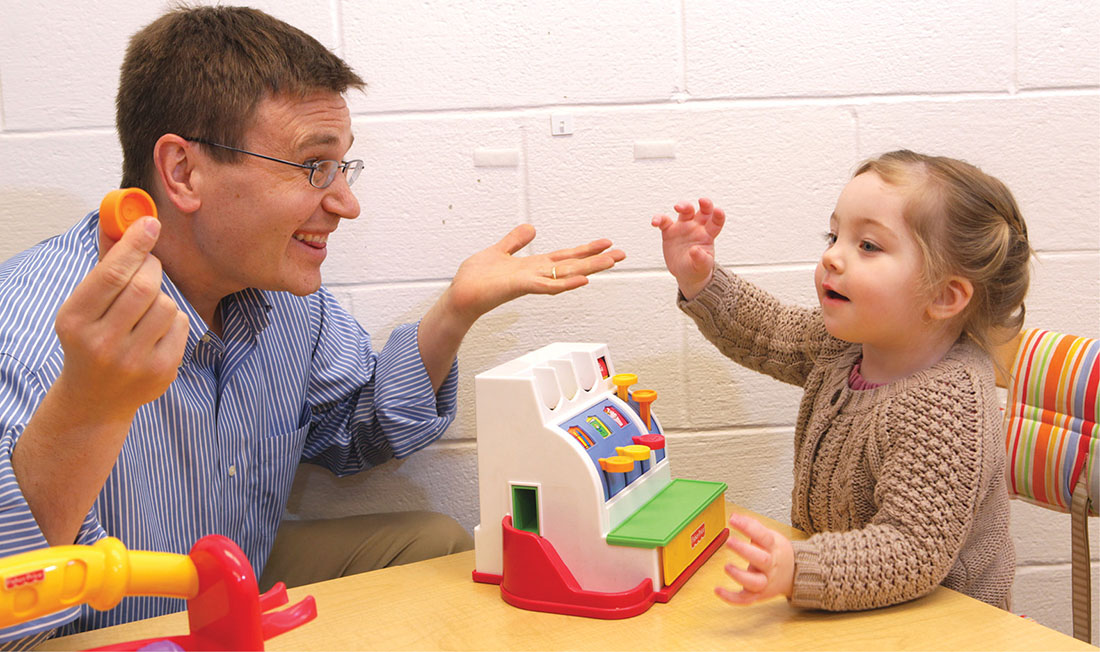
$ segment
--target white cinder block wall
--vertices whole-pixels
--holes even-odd
[[[756,2],[737,0],[610,0],[602,2],[266,0],[255,5],[304,29],[347,59],[369,82],[367,93],[350,98],[357,141],[352,153],[368,166],[356,189],[364,211],[331,241],[326,280],[381,345],[395,325],[418,318],[443,289],[460,262],[526,220],[539,229],[532,253],[608,236],[629,253],[625,263],[566,296],[523,298],[484,317],[460,350],[460,412],[444,440],[407,460],[342,480],[305,466],[288,511],[296,517],[424,507],[450,513],[470,529],[478,522],[473,377],[479,372],[554,340],[607,341],[621,371],[631,370],[660,395],[655,408],[669,428],[674,475],[726,481],[730,500],[789,523],[792,430],[800,391],[741,369],[717,353],[674,306],[675,283],[663,268],[658,235],[648,220],[680,200],[711,196],[731,217],[718,245],[719,261],[792,302],[812,303],[812,272],[835,200],[858,160],[899,146],[963,158],[1001,178],[1016,192],[1037,251],[1028,323],[1100,337],[1100,6],[1092,0],[888,3],[858,0]],[[164,3],[133,0],[73,4],[4,0],[0,31],[0,260],[68,227],[119,181],[120,153],[112,125],[117,71],[129,35],[161,12]],[[1017,502],[1012,511],[1018,559],[1014,609],[1062,631],[1070,631],[1068,518]],[[477,152],[504,149],[518,162],[503,167],[477,166]],[[662,140],[672,157],[639,160],[635,147]],[[572,135],[551,135],[551,116],[572,119]],[[1098,564],[1092,528],[1094,584]]]

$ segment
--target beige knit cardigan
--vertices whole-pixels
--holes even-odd
[[[691,302],[679,296],[678,306],[694,319],[703,335],[735,362],[805,389],[796,423],[791,525],[813,535],[807,541],[794,542],[795,568],[792,605],[838,611],[883,607],[923,596],[940,584],[1001,608],[1008,608],[1015,558],[1009,531],[1009,504],[1004,478],[1005,456],[999,404],[991,359],[965,336],[934,366],[875,389],[853,390],[848,387],[849,372],[861,356],[861,347],[829,336],[817,310],[781,305],[774,297],[716,266],[713,281]]]

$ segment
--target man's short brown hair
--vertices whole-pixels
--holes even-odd
[[[123,187],[136,186],[153,192],[152,154],[156,141],[167,132],[239,147],[260,100],[270,95],[303,95],[310,91],[323,90],[344,94],[349,88],[362,89],[365,83],[346,63],[309,35],[261,11],[243,7],[205,6],[175,8],[132,36],[122,67],[116,105],[116,124],[123,150]],[[221,161],[234,161],[240,154],[219,148],[209,148],[207,153]]]

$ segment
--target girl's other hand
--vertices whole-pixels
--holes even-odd
[[[731,562],[726,564],[725,572],[743,588],[739,591],[720,586],[715,588],[715,594],[730,604],[746,605],[781,595],[789,598],[792,592],[794,573],[794,552],[792,543],[787,537],[765,526],[752,517],[735,514],[728,519],[731,529],[748,537],[748,542],[737,536],[730,536],[725,545],[748,563],[748,567],[743,569]]]

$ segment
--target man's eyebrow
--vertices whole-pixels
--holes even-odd
[[[340,143],[340,137],[332,133],[316,133],[308,136],[298,143],[297,149],[299,152],[310,147],[317,146],[326,146]],[[355,138],[353,133],[348,149],[354,142]]]

